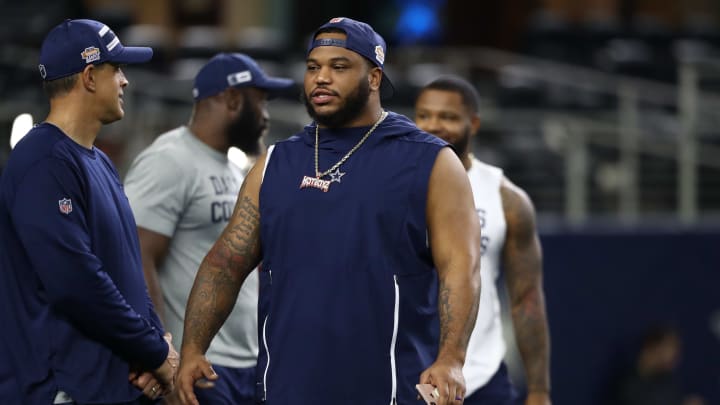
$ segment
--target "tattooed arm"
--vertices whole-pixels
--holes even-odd
[[[249,173],[240,189],[238,199],[230,222],[201,263],[189,296],[185,317],[180,368],[177,379],[177,395],[182,404],[199,405],[193,391],[193,386],[210,387],[217,377],[204,355],[211,341],[232,310],[241,286],[247,276],[259,264],[261,257],[261,249],[259,239],[259,190],[266,156],[261,156]],[[195,382],[204,377],[206,382]]]
[[[503,255],[504,270],[511,303],[511,310],[516,340],[525,368],[528,391],[527,405],[550,405],[550,394],[549,359],[550,346],[542,285],[542,257],[540,243],[536,232],[534,208],[526,193],[508,180],[505,179],[501,187],[501,192],[507,227],[507,232]]]
[[[437,405],[461,403],[455,398],[464,398],[465,384],[462,373],[468,341],[476,319],[480,289],[480,224],[475,210],[470,184],[463,166],[450,148],[444,148],[438,155],[430,177],[427,206],[427,219],[433,260],[438,272],[439,284],[438,308],[440,320],[440,342],[438,356],[434,364],[422,373],[419,382],[433,384],[441,394]]]

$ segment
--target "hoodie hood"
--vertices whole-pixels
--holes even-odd
[[[407,138],[412,139],[418,137],[421,139],[439,139],[428,133],[421,131],[408,117],[391,111],[387,111],[388,115],[378,126],[368,138],[365,142],[365,145],[375,144],[387,138]],[[367,132],[373,125],[368,126],[343,128],[320,128],[319,134],[320,150],[327,150],[346,151],[354,146]],[[295,135],[301,138],[303,142],[314,147],[315,139],[316,123],[314,122],[309,125],[305,126],[303,131]]]

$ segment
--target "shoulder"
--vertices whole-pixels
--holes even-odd
[[[466,171],[474,190],[481,193],[500,193],[504,183],[505,179],[502,169],[483,162],[471,155],[470,160],[472,166]]]
[[[141,155],[148,155],[171,158],[179,154],[185,157],[185,155],[193,153],[188,141],[188,137],[193,135],[184,127],[179,127],[159,135],[152,143],[141,152]]]
[[[448,148],[441,148],[436,154],[434,161],[430,162],[432,166],[430,178],[430,190],[441,190],[441,198],[446,199],[448,198],[447,190],[453,189],[458,187],[469,192],[472,197],[472,190],[464,167],[462,163],[454,152]]]
[[[393,112],[388,112],[388,116],[383,123],[383,130],[387,133],[386,137],[393,138],[401,141],[426,144],[438,147],[448,146],[448,143],[433,135],[419,129],[414,122],[404,115]]]
[[[99,159],[102,160],[105,165],[116,175],[118,175],[115,167],[113,163],[109,157],[102,150],[98,148],[95,149],[95,150]]]
[[[535,217],[535,210],[532,201],[526,192],[507,178],[503,176],[500,188],[503,209],[508,227],[521,227],[532,226],[534,229]]]
[[[421,130],[417,129],[417,130],[406,134],[398,139],[408,142],[420,143],[430,145],[439,148],[450,146],[448,143],[437,137]]]
[[[314,141],[315,128],[314,124],[307,125],[301,130],[286,138],[275,141],[271,146],[276,151],[280,151],[285,150],[292,151],[305,146],[314,146],[308,142]]]
[[[140,152],[134,160],[131,166],[131,171],[139,166],[152,167],[162,167],[164,172],[182,171],[191,166],[194,161],[192,148],[188,144],[186,137],[191,135],[184,127],[180,127],[157,136],[154,142]]]
[[[487,175],[497,177],[498,181],[501,186],[507,180],[503,173],[503,170],[499,167],[495,166],[479,160],[471,155],[471,159],[472,165],[469,171],[471,172],[475,172],[481,175]]]
[[[281,140],[278,141],[273,144],[274,146],[291,145],[303,142],[302,136],[303,132],[299,132],[285,139]]]
[[[13,154],[17,154],[25,158],[38,158],[47,157],[68,158],[72,156],[74,149],[69,142],[74,142],[55,126],[48,124],[38,124],[30,130],[24,138],[17,144]]]
[[[71,170],[78,173],[80,169],[82,156],[77,145],[67,136],[55,126],[48,124],[38,124],[30,130],[26,136],[18,143],[10,155],[7,170],[21,176],[30,169],[47,170],[57,176],[60,171]]]

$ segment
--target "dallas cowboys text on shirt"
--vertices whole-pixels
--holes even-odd
[[[231,196],[232,198],[227,198],[215,200],[211,203],[211,218],[213,223],[217,223],[223,221],[228,222],[231,218],[235,203],[234,197],[237,195],[239,189],[239,185],[236,179],[231,176],[210,176],[209,178],[214,190],[216,196]]]

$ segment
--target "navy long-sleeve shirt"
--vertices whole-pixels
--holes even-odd
[[[135,222],[117,173],[107,156],[96,148],[88,149],[74,142],[57,127],[44,123],[32,129],[13,151],[0,181],[0,321],[5,327],[1,338],[7,350],[0,352],[1,362],[12,365],[19,388],[19,403],[51,403],[58,390],[63,391],[79,402],[125,402],[137,398],[141,393],[127,381],[131,366],[152,369],[159,367],[167,356],[168,347],[163,338],[163,330],[151,303],[144,280]]]

